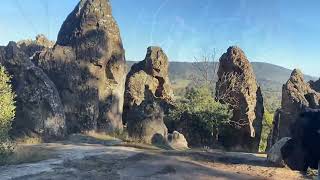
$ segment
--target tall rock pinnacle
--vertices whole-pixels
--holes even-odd
[[[232,126],[226,129],[228,130],[221,133],[221,137],[219,139],[223,145],[231,149],[253,152],[258,151],[262,128],[263,112],[264,114],[263,99],[260,88],[258,85],[251,65],[244,53],[239,47],[230,47],[227,51],[220,59],[220,64],[218,72],[218,80],[216,88],[216,97],[220,102],[228,104],[233,110]]]
[[[122,128],[122,119],[125,79],[126,75],[125,54],[122,43],[118,26],[113,17],[109,0],[82,0],[71,13],[64,22],[59,33],[55,47],[51,50],[40,53],[35,56],[35,62],[45,70],[57,86],[66,112],[67,120],[67,125],[70,132],[75,132],[94,129],[98,128],[105,131],[112,132]]]

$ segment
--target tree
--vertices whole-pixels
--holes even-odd
[[[11,124],[13,119],[15,115],[15,111],[14,98],[15,96],[12,90],[10,83],[10,78],[6,73],[5,69],[0,64],[0,161],[8,154],[6,153],[10,152],[11,146],[9,142],[9,131],[11,128]]]
[[[261,126],[263,126],[262,130],[260,143],[259,147],[259,151],[261,152],[265,152],[265,151],[267,147],[267,142],[268,136],[272,128],[273,119],[274,113],[268,112],[270,111],[265,111],[264,116],[263,125]]]
[[[234,73],[224,73],[219,80],[218,76],[218,72],[219,64],[216,58],[216,53],[215,48],[212,53],[204,53],[202,56],[194,58],[193,68],[196,73],[191,76],[194,86],[198,88],[204,87],[208,87],[212,92],[216,92],[214,97],[215,101],[228,105],[232,109],[239,109],[239,100],[233,95],[241,91],[241,84],[240,84],[243,80],[243,75]],[[237,121],[229,121],[228,124],[235,127],[239,128],[249,124],[244,120],[240,119]]]
[[[194,57],[194,61],[192,64],[193,68],[196,73],[192,74],[191,77],[192,80],[195,85],[195,86],[200,87],[204,86],[208,87],[213,90],[217,79],[217,72],[219,64],[216,58],[216,52],[214,48],[213,53],[205,53],[201,56],[199,57]]]
[[[209,87],[204,87],[198,88],[194,88],[188,89],[185,97],[186,101],[178,104],[175,109],[170,112],[169,117],[167,123],[174,123],[178,124],[187,122],[187,127],[183,128],[182,133],[186,136],[189,143],[193,144],[197,141],[202,143],[196,145],[210,145],[218,139],[219,133],[219,128],[223,125],[229,123],[232,116],[232,112],[227,105],[224,105],[214,100],[213,94]],[[173,126],[171,124],[169,127]]]

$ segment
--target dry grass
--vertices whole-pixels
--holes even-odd
[[[93,131],[90,131],[83,134],[89,137],[96,138],[94,139],[105,141],[111,140],[115,140],[119,139],[114,136],[104,133],[97,132]]]
[[[5,165],[15,165],[19,164],[28,163],[38,162],[43,160],[47,160],[53,158],[54,158],[57,156],[54,152],[54,150],[41,147],[38,147],[26,145],[17,145],[13,153],[9,156],[4,164]]]
[[[15,142],[18,144],[29,145],[35,145],[43,143],[43,141],[41,137],[35,136],[32,137],[28,136],[22,136],[24,137],[20,137],[16,139],[15,138]]]

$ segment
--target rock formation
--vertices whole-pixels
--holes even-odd
[[[99,128],[104,131],[111,132],[122,130],[122,118],[124,95],[124,89],[126,73],[125,54],[120,36],[119,28],[112,15],[111,8],[109,0],[81,0],[80,2],[67,18],[63,24],[58,35],[57,41],[53,49],[49,49],[35,55],[34,60],[49,76],[56,85],[60,94],[66,114],[67,120],[67,125],[69,132],[77,132]]]
[[[17,42],[18,47],[29,57],[32,57],[35,53],[43,50],[47,48],[51,48],[54,46],[54,42],[51,41],[47,39],[44,35],[40,34],[41,35],[36,36],[36,40],[24,40]]]
[[[169,63],[166,55],[160,47],[148,47],[146,58],[142,61],[133,65],[130,72],[128,73],[126,83],[124,112],[124,119],[127,124],[129,135],[132,137],[140,139],[145,142],[150,143],[152,142],[152,138],[157,134],[161,135],[166,138],[167,134],[167,129],[163,121],[163,115],[171,105],[173,101],[173,91],[172,91],[168,75],[168,69]]]
[[[292,138],[286,137],[284,138],[283,138],[273,145],[271,149],[268,151],[267,158],[268,162],[270,162],[275,165],[281,167],[285,167],[285,163],[282,156],[281,150],[284,145]]]
[[[318,92],[320,92],[320,79],[316,81],[310,81],[309,83],[312,89],[313,89]]]
[[[35,133],[46,138],[61,137],[65,135],[65,116],[58,92],[54,84],[42,70],[34,65],[26,54],[18,48],[16,43],[10,42],[7,47],[0,47],[0,63],[5,66],[7,70],[12,77],[12,83],[13,89],[16,95],[16,116],[13,125],[13,133],[19,135],[26,133]]]
[[[284,161],[287,166],[294,170],[306,171],[310,167],[316,169],[320,160],[320,140],[319,142],[320,136],[320,109],[307,109],[306,111],[300,114],[294,123],[290,127],[292,139],[291,139],[282,147],[281,152]]]
[[[189,149],[187,140],[186,139],[183,134],[180,133],[176,131],[172,132],[174,133],[168,135],[168,141],[169,145],[172,149],[179,150],[184,150]]]
[[[298,119],[299,115],[303,112],[308,108],[315,109],[319,108],[320,98],[320,94],[311,88],[309,84],[304,81],[303,74],[299,70],[295,69],[292,73],[290,78],[287,83],[283,85],[282,94],[282,98],[281,109],[278,110],[275,117],[273,125],[274,126],[269,136],[268,141],[268,147],[270,147],[279,140],[284,137],[292,137],[290,130],[291,125],[295,123],[296,119]]]
[[[233,125],[225,129],[220,135],[219,140],[222,144],[224,146],[233,150],[238,150],[254,152],[258,151],[259,144],[261,135],[263,115],[264,114],[263,99],[260,88],[257,83],[252,67],[250,63],[241,49],[237,47],[230,47],[227,51],[220,59],[220,63],[218,73],[218,81],[216,85],[216,97],[220,102],[229,104],[233,111],[233,117],[231,121]]]

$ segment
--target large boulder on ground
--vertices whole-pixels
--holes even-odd
[[[188,145],[188,143],[186,139],[183,134],[180,133],[176,131],[172,132],[174,133],[168,135],[168,139],[169,145],[170,147],[176,150],[185,150],[189,148]]]
[[[281,152],[282,147],[292,138],[286,137],[284,138],[283,138],[273,145],[271,149],[269,150],[267,154],[267,158],[268,162],[270,162],[275,165],[280,167],[284,167],[285,165]]]
[[[232,126],[226,127],[221,133],[219,140],[223,146],[233,150],[237,150],[254,152],[258,151],[261,134],[263,116],[264,112],[263,99],[260,88],[257,83],[255,75],[251,65],[244,53],[239,47],[230,47],[227,51],[220,59],[220,63],[218,73],[218,81],[216,85],[216,99],[222,103],[229,104],[233,111],[233,116],[231,120]]]
[[[290,78],[287,83],[283,85],[282,92],[282,97],[281,108],[277,111],[273,125],[273,128],[269,137],[269,141],[268,146],[270,147],[276,142],[280,139],[284,137],[292,137],[291,133],[290,128],[295,122],[299,117],[299,115],[303,112],[308,108],[315,109],[319,108],[320,98],[320,94],[311,88],[309,84],[305,82],[302,72],[299,70],[295,69],[292,73]]]
[[[76,132],[90,130],[98,128],[103,131],[112,132],[123,129],[122,119],[125,79],[126,75],[125,54],[118,26],[113,17],[109,0],[81,0],[80,2],[67,18],[63,24],[58,35],[57,41],[53,49],[49,49],[35,55],[34,60],[46,72],[56,85],[60,94],[66,114],[67,120],[67,125],[69,132]]]
[[[125,109],[124,120],[127,124],[128,130],[130,136],[141,140],[148,143],[152,142],[153,136],[157,134],[164,136],[166,139],[167,133],[167,129],[163,121],[163,114],[166,113],[173,103],[173,93],[169,79],[168,70],[169,63],[166,55],[160,47],[148,47],[146,58],[142,61],[133,65],[130,72],[128,73],[126,83],[125,98],[124,111]]]
[[[281,150],[284,161],[287,166],[294,170],[306,171],[309,167],[317,169],[320,158],[320,109],[307,109],[305,112],[301,113],[294,123],[290,127],[292,139],[287,142]]]
[[[13,89],[16,94],[16,116],[13,122],[13,133],[16,135],[24,135],[21,133],[35,133],[46,138],[58,138],[64,136],[66,131],[65,122],[65,115],[59,94],[54,84],[42,70],[34,65],[26,54],[24,53],[18,48],[16,43],[10,42],[7,47],[0,47],[0,63],[5,66],[8,72],[12,77],[12,85]]]
[[[54,44],[54,42],[47,39],[44,35],[41,34],[35,37],[37,38],[34,40],[24,40],[17,42],[18,47],[29,57],[32,57],[35,53],[43,50],[47,48],[53,48]]]

